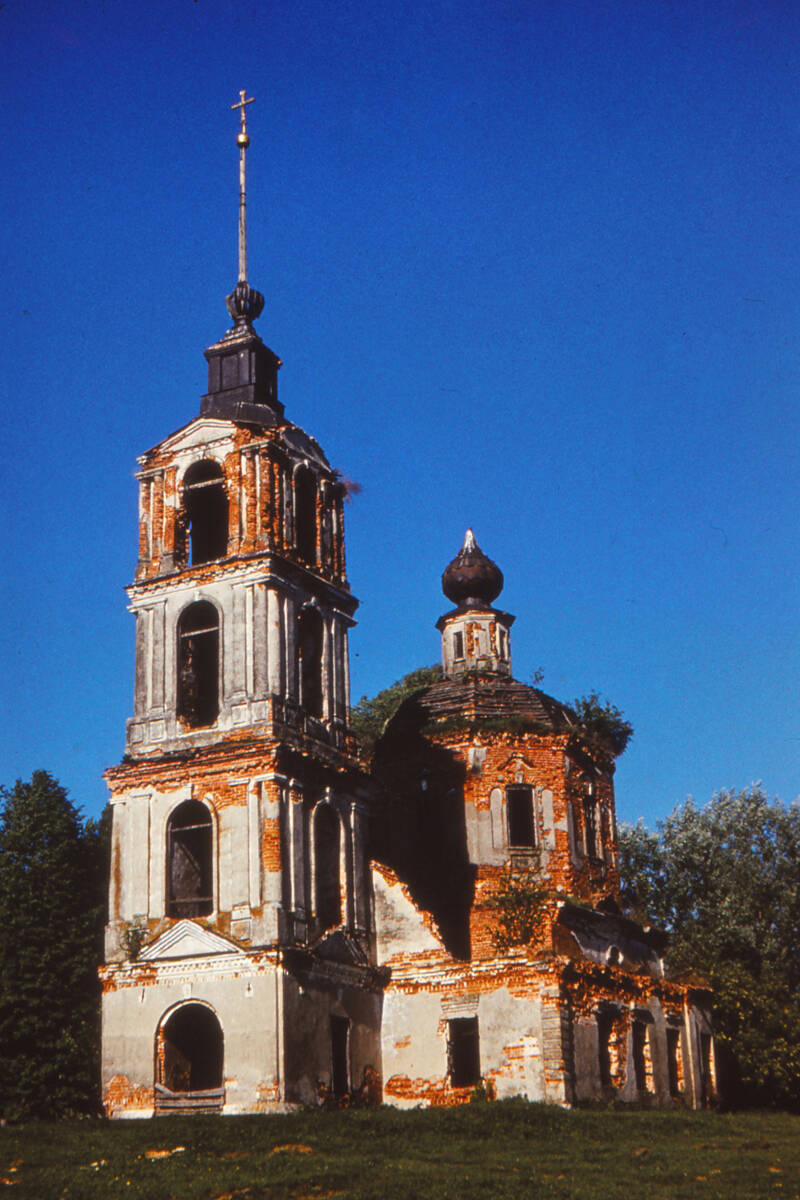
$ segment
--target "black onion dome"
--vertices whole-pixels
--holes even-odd
[[[468,528],[462,548],[445,570],[442,577],[442,588],[446,597],[459,607],[482,606],[490,605],[499,595],[503,587],[503,575],[499,567],[483,553],[477,544],[472,530]]]

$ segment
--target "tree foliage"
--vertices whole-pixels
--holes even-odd
[[[442,668],[438,664],[413,670],[401,679],[371,698],[364,695],[358,703],[351,711],[351,725],[359,740],[365,753],[371,754],[386,725],[405,699],[440,679],[442,675]]]
[[[30,782],[18,781],[12,789],[0,789],[0,1091],[0,1116],[9,1119],[55,1116],[96,1110],[99,1072],[99,990],[96,967],[101,958],[107,870],[108,817],[85,822],[63,788],[45,771],[36,771]]]
[[[672,932],[671,960],[676,970],[705,972],[715,991],[715,1037],[733,1071],[729,1082],[740,1102],[800,1106],[800,869],[800,806],[771,802],[757,786],[743,792],[722,791],[702,810],[689,799],[651,832],[641,824],[621,828],[619,843],[624,902],[638,917],[660,924]]]
[[[633,726],[625,718],[623,712],[596,692],[592,692],[575,700],[572,705],[583,733],[591,740],[598,742],[608,749],[615,758],[622,754],[633,736]]]

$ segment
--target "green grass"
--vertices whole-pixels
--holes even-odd
[[[524,1196],[544,1200],[755,1200],[761,1196],[800,1200],[800,1117],[777,1113],[720,1114],[676,1111],[563,1110],[515,1101],[472,1105],[450,1110],[303,1112],[282,1116],[227,1118],[167,1118],[143,1122],[68,1121],[0,1129],[0,1193],[16,1200],[116,1200],[261,1200],[345,1197],[360,1200],[490,1200]],[[165,1157],[147,1157],[147,1150],[172,1150],[180,1145],[186,1149]]]

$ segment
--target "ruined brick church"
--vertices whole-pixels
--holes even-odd
[[[367,762],[349,726],[348,636],[357,606],[345,575],[343,483],[314,439],[286,418],[276,388],[280,361],[252,328],[265,303],[246,278],[244,162],[248,140],[240,97],[240,279],[227,301],[233,327],[205,352],[210,379],[198,415],[139,459],[139,558],[129,596],[136,620],[135,697],[123,761],[106,773],[113,809],[112,865],[103,985],[103,1088],[108,1115],[132,1117],[172,1111],[260,1112],[320,1103],[452,1104],[467,1100],[474,1091],[564,1104],[603,1098],[700,1106],[714,1091],[714,1064],[707,990],[668,978],[664,935],[625,918],[619,906],[612,752],[581,726],[571,708],[512,678],[509,614],[494,606],[504,584],[500,570],[478,547],[471,532],[442,576],[450,609],[440,618],[443,676],[402,703]]]

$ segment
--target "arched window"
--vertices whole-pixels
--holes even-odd
[[[205,1005],[193,1002],[181,1005],[171,1013],[161,1029],[157,1056],[159,1083],[170,1093],[205,1092],[221,1089],[223,1085],[223,1035],[219,1021],[213,1011]],[[160,1108],[157,1088],[156,1106]],[[165,1104],[164,1108],[173,1107]]]
[[[213,910],[212,825],[210,811],[198,800],[187,800],[178,806],[170,816],[167,827],[167,911],[169,916],[177,918],[208,915]]]
[[[178,676],[177,685],[177,713],[191,729],[213,724],[219,713],[219,618],[216,608],[208,601],[197,601],[183,610],[178,620],[177,643]]]
[[[192,566],[211,561],[226,556],[228,547],[228,504],[222,468],[211,459],[204,459],[193,464],[185,472],[183,484],[183,509],[189,532]]]
[[[333,808],[323,803],[315,811],[314,820],[315,911],[317,919],[322,929],[329,929],[340,925],[342,920],[340,873],[340,822]]]
[[[300,702],[309,715],[319,718],[323,716],[322,697],[322,655],[323,633],[322,617],[315,608],[306,608],[301,613],[298,620],[298,632],[297,643]]]
[[[313,472],[307,467],[302,466],[297,469],[294,480],[295,540],[296,549],[299,556],[307,562],[316,564],[317,558],[317,505],[316,482]]]

